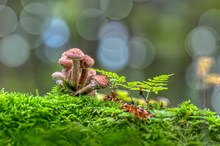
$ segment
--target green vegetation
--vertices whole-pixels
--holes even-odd
[[[149,104],[149,99],[148,101],[149,95],[149,94],[153,92],[153,93],[158,94],[159,91],[166,90],[168,89],[167,84],[167,83],[169,79],[173,74],[165,74],[158,76],[156,76],[152,79],[148,79],[148,81],[136,81],[126,82],[126,77],[124,76],[120,76],[115,73],[114,72],[97,69],[94,69],[98,72],[102,74],[107,76],[109,79],[110,84],[110,88],[113,89],[120,87],[121,87],[125,88],[128,92],[129,94],[129,90],[138,91],[141,96],[143,97],[147,104],[148,106]],[[143,93],[146,92],[146,94]]]
[[[97,100],[95,97],[85,96],[74,97],[67,94],[62,93],[58,87],[54,87],[52,91],[43,97],[26,94],[4,92],[4,90],[0,91],[0,145],[9,146],[13,145],[20,146],[73,146],[88,145],[103,146],[114,145],[127,146],[132,145],[160,146],[172,145],[179,146],[197,146],[220,145],[220,117],[215,113],[208,110],[200,110],[189,102],[184,102],[176,108],[156,108],[150,112],[156,115],[155,117],[151,117],[145,120],[135,118],[133,114],[124,111],[119,108],[123,104],[119,102],[118,103],[107,101]]]

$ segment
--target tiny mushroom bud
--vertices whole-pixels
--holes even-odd
[[[52,75],[52,79],[55,80],[58,85],[63,85],[62,82],[62,81],[65,77],[65,75],[63,73],[59,72],[54,72]]]
[[[80,76],[79,83],[79,88],[83,87],[86,83],[89,75],[88,72],[89,74],[89,68],[91,68],[94,64],[95,63],[93,59],[88,55],[84,55],[83,59],[81,60],[80,65],[82,69],[81,78]]]
[[[77,48],[73,48],[73,49],[68,50],[67,57],[72,60],[72,65],[73,63],[72,69],[72,73],[70,82],[71,86],[73,86],[76,90],[78,87],[78,83],[80,75],[80,60],[82,60],[84,55],[84,54],[81,50]]]
[[[93,90],[101,88],[106,88],[108,86],[109,82],[108,78],[104,75],[96,75],[92,77],[90,83],[86,86],[75,92],[74,95],[78,95],[91,92]]]
[[[96,75],[96,70],[92,69],[89,69],[88,74],[88,80],[89,80],[94,76]]]

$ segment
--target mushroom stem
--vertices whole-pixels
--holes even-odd
[[[93,69],[83,69],[81,75],[79,82],[79,88],[77,89],[80,89],[91,80],[92,77],[96,75],[96,71]]]
[[[74,93],[74,96],[83,94],[84,93],[88,93],[93,90],[99,87],[98,86],[95,82],[93,82],[84,87]]]
[[[84,55],[83,59],[80,61],[80,66],[82,69],[81,75],[79,81],[79,89],[83,87],[86,83],[88,79],[89,73],[89,68],[91,68],[94,64],[94,60],[88,55]]]
[[[88,93],[95,89],[104,88],[108,86],[109,82],[107,77],[103,75],[97,75],[93,77],[92,78],[89,84],[86,86],[80,89],[74,93],[74,96],[86,93]]]
[[[80,68],[80,60],[82,60],[84,55],[84,54],[81,50],[77,48],[73,48],[73,49],[68,50],[67,57],[72,60],[72,65],[73,65],[71,69],[72,71],[71,76],[71,80],[69,80],[70,84],[74,89],[74,90],[78,89],[78,84],[81,71]]]
[[[71,85],[76,88],[75,89],[79,88],[78,87],[78,83],[80,75],[80,61],[78,60],[72,60],[73,64],[71,78],[72,76],[70,83],[71,81]]]
[[[88,79],[88,74],[89,70],[87,69],[82,69],[81,78],[80,76],[79,83],[79,89],[81,89],[86,83]]]

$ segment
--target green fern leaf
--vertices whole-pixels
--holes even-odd
[[[169,80],[170,76],[174,75],[172,74],[166,74],[158,76],[157,76],[152,79],[148,79],[148,81],[143,82],[151,87],[148,89],[152,92],[155,92],[153,93],[158,94],[159,91],[165,90],[169,89],[167,87],[168,78]]]
[[[138,82],[140,81],[127,82],[127,88],[130,90],[137,90],[147,92],[152,92],[156,94],[158,94],[159,91],[165,90],[169,89],[165,86],[167,86],[167,84],[169,77],[173,75],[174,74],[167,74],[163,75],[157,76],[152,79],[148,79],[148,81]]]

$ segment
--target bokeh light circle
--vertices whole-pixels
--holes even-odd
[[[58,18],[56,18],[56,17],[52,19],[51,24],[47,29],[43,31],[43,35],[42,37],[45,44],[49,47],[53,48],[57,48],[61,47],[68,41],[70,33],[69,29],[66,23],[62,19]]]
[[[115,37],[109,37],[104,39],[103,39],[100,44],[97,57],[99,62],[103,67],[104,68],[108,70],[117,71],[124,69],[125,66],[127,65],[129,57],[129,52],[127,42],[122,39]]]
[[[129,67],[137,69],[141,69],[145,68],[151,64],[154,59],[155,55],[155,51],[152,43],[148,40],[144,38],[140,37],[132,37],[130,41],[130,52]]]
[[[107,19],[104,13],[101,11],[97,9],[88,9],[84,11],[83,11],[77,20],[76,25],[77,30],[80,35],[85,39],[90,40],[97,40],[98,38],[98,32],[101,26],[102,27],[106,22],[107,24]]]
[[[48,61],[52,63],[57,63],[61,56],[61,54],[66,50],[62,49],[55,49],[47,47],[45,49],[45,56],[46,56]]]
[[[98,35],[99,35],[99,39],[104,39],[106,37],[118,37],[125,40],[128,40],[128,30],[126,24],[122,21],[112,21],[108,23],[107,23],[100,28]]]
[[[15,29],[17,24],[17,17],[15,12],[9,7],[4,5],[0,5],[0,38],[3,37],[7,36],[13,32],[14,32]]]
[[[220,105],[219,107],[220,103],[220,86],[216,86],[215,85],[214,90],[211,97],[211,104],[213,109],[219,114],[220,114]]]
[[[218,46],[217,47],[218,38],[219,38],[217,33],[212,29],[209,27],[197,27],[191,31],[187,37],[186,42],[187,47],[186,48],[188,52],[190,55],[195,57],[198,56],[206,56],[213,55],[215,52]]]
[[[32,35],[28,33],[27,34],[19,23],[18,23],[16,27],[16,30],[12,33],[22,36],[27,41],[30,47],[29,49],[33,49],[39,47],[42,43],[43,42],[41,36],[37,35]]]
[[[100,6],[101,10],[103,10],[108,17],[115,20],[119,20],[124,18],[128,16],[131,11],[133,7],[133,0],[101,0],[100,2]]]
[[[51,22],[51,13],[49,7],[43,3],[35,2],[33,3],[31,3],[25,6],[20,15],[20,20],[19,22],[24,30],[29,33],[35,35],[41,34],[46,27],[50,27],[49,26]]]
[[[99,40],[100,38],[99,44],[99,48],[97,52],[98,61],[105,69],[115,71],[119,71],[123,69],[127,66],[129,58],[129,53],[128,38],[129,38],[128,34],[128,30],[125,24],[121,21],[111,21],[103,26],[99,31]]]
[[[220,34],[220,26],[219,28],[220,24],[220,9],[211,9],[206,11],[200,16],[199,21],[199,25],[202,26],[207,26],[212,28]]]
[[[36,0],[20,0],[21,5],[24,7],[29,4],[36,2]],[[49,0],[37,0],[37,2],[46,4],[47,5],[48,5],[53,1]]]
[[[10,67],[17,67],[25,63],[29,57],[30,53],[29,47],[28,43],[22,36],[14,34],[15,35],[8,36],[1,40],[0,45],[0,59],[3,64]]]
[[[43,3],[38,2],[34,2],[32,3],[31,3],[24,7],[24,11],[25,10],[30,13],[32,14],[39,15],[49,12],[47,11],[48,7]]]

